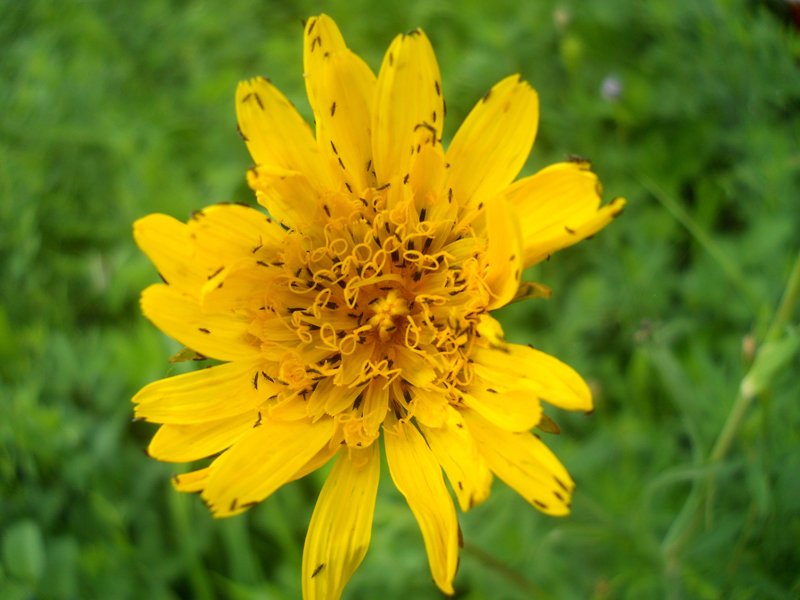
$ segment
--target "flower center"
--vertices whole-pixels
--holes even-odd
[[[375,314],[369,320],[369,324],[377,328],[381,342],[387,342],[395,331],[397,331],[397,319],[406,315],[409,313],[408,303],[396,290],[391,289],[385,297],[377,297],[372,304],[372,309]]]
[[[259,340],[264,357],[275,364],[274,373],[288,387],[271,400],[272,411],[284,407],[316,418],[328,413],[341,422],[346,444],[358,445],[374,439],[387,413],[400,418],[433,414],[429,402],[458,402],[460,391],[473,379],[469,357],[490,297],[483,277],[485,241],[472,230],[477,211],[456,205],[449,190],[439,197],[427,191],[422,199],[412,187],[397,180],[390,184],[353,193],[333,193],[322,199],[318,211],[289,226],[284,244],[278,249],[254,250],[253,278],[264,280],[263,294],[258,296],[251,333]],[[222,290],[236,290],[232,281]]]

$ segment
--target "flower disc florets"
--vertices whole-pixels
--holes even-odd
[[[303,365],[303,373],[294,373],[288,388],[275,396],[269,409],[282,406],[290,399],[301,396],[312,419],[331,414],[347,426],[343,428],[345,443],[360,447],[373,441],[388,412],[399,420],[417,416],[432,425],[440,425],[446,402],[459,402],[459,393],[473,378],[469,361],[471,348],[490,301],[490,292],[484,280],[486,243],[472,229],[472,222],[481,216],[482,207],[460,211],[450,189],[440,197],[428,194],[419,199],[407,176],[377,187],[370,187],[358,193],[329,194],[300,231],[289,227],[281,247],[254,246],[253,261],[265,271],[264,293],[251,309],[254,318],[250,330],[266,354],[284,354],[290,346]],[[431,149],[427,159],[444,168],[442,155]],[[275,338],[276,329],[294,333],[295,339]],[[251,181],[258,190],[256,176]],[[325,393],[315,393],[320,385]]]

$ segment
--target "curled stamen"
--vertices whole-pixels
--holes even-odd
[[[407,323],[404,334],[404,342],[406,347],[412,349],[416,349],[420,342],[420,328],[411,316],[407,315],[406,317]]]
[[[319,338],[325,347],[332,350],[338,350],[339,346],[337,342],[337,332],[330,323],[323,323],[319,331]]]

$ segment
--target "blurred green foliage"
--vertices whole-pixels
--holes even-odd
[[[449,109],[447,137],[490,85],[511,72],[521,72],[541,93],[541,131],[526,173],[575,152],[592,158],[609,194],[629,197],[627,213],[595,239],[555,256],[528,274],[554,289],[554,298],[517,304],[501,313],[510,339],[528,341],[576,366],[595,387],[598,408],[592,417],[551,413],[565,433],[547,438],[578,481],[573,516],[559,521],[542,516],[498,482],[489,501],[461,518],[466,544],[456,585],[458,598],[726,598],[798,598],[800,592],[800,415],[796,329],[785,331],[780,365],[758,368],[759,396],[737,431],[733,448],[722,461],[710,465],[707,459],[781,296],[800,241],[800,39],[782,2],[512,1],[446,3],[421,0],[382,5],[362,0],[323,3],[233,0],[224,3],[150,0],[124,4],[99,0],[0,0],[0,520],[0,596],[5,600],[95,598],[297,599],[303,536],[321,481],[320,473],[287,487],[243,517],[215,522],[196,497],[173,493],[168,478],[177,469],[142,456],[154,426],[131,422],[130,396],[145,383],[177,372],[166,358],[177,349],[139,315],[137,296],[157,275],[130,239],[131,221],[154,210],[186,219],[191,210],[219,200],[251,200],[242,176],[250,161],[235,129],[233,94],[237,80],[265,73],[308,114],[301,74],[301,19],[324,10],[337,19],[351,46],[375,68],[394,33],[422,26],[438,52]],[[436,598],[418,530],[401,497],[386,480],[381,487],[370,554],[346,591],[349,598]],[[690,524],[681,509],[706,482],[714,490]]]

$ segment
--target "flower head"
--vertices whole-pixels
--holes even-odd
[[[545,286],[520,281],[522,269],[598,231],[623,209],[622,199],[600,208],[599,184],[585,161],[562,162],[514,183],[532,147],[538,120],[537,94],[516,75],[500,81],[478,102],[445,151],[441,142],[445,108],[440,72],[428,38],[419,29],[397,37],[388,49],[377,77],[346,45],[334,22],[324,14],[306,22],[304,65],[307,91],[316,122],[315,134],[283,95],[264,77],[240,83],[235,97],[239,129],[256,164],[246,174],[259,202],[269,213],[237,204],[216,205],[199,211],[185,224],[165,215],[153,214],[135,223],[135,238],[166,281],[143,291],[142,311],[163,331],[197,353],[221,361],[220,365],[151,383],[134,397],[136,416],[161,425],[148,449],[159,460],[185,462],[215,456],[206,467],[175,477],[177,490],[200,493],[215,516],[234,516],[268,497],[277,488],[335,460],[310,522],[303,558],[303,586],[305,598],[336,598],[365,555],[369,541],[379,475],[381,436],[392,480],[404,496],[420,526],[434,580],[444,592],[452,592],[458,552],[458,519],[443,473],[464,512],[487,498],[494,473],[545,514],[566,515],[574,483],[562,465],[530,429],[542,420],[541,401],[569,410],[590,410],[592,403],[587,385],[570,367],[538,350],[505,342],[500,325],[488,312],[516,299],[547,293]]]

